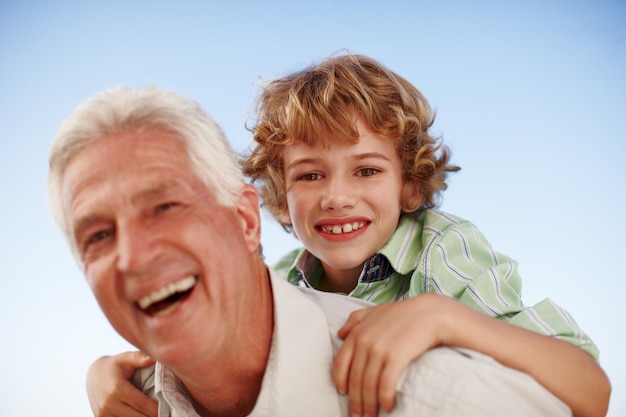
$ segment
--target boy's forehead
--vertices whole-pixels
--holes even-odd
[[[310,148],[321,149],[327,150],[335,146],[347,146],[357,144],[361,138],[360,134],[352,135],[337,133],[325,133],[327,134],[308,135],[310,136],[294,138],[289,145],[288,144],[283,147],[283,151],[291,146],[298,145],[303,145]]]
[[[282,156],[283,162],[286,168],[297,165],[327,161],[327,162],[338,161],[341,159],[349,159],[355,161],[361,161],[373,159],[385,160],[391,163],[400,164],[399,156],[394,141],[377,135],[364,135],[355,141],[321,142],[312,145],[302,142],[296,143],[290,146],[284,147]]]

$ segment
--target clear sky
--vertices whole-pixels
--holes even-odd
[[[475,222],[498,250],[520,261],[526,305],[549,297],[568,310],[600,347],[602,364],[614,385],[609,417],[626,416],[626,327],[620,318],[626,292],[625,274],[626,201],[624,163],[626,155],[626,3],[607,0],[571,1],[364,1],[213,1],[2,1],[0,5],[0,270],[4,299],[0,306],[0,416],[90,416],[84,383],[87,366],[98,356],[130,349],[105,320],[48,211],[46,192],[47,158],[50,144],[61,122],[77,105],[99,91],[115,86],[157,84],[198,100],[223,125],[236,150],[245,152],[250,137],[243,124],[257,93],[257,80],[268,80],[300,68],[343,48],[372,56],[417,85],[439,112],[435,130],[442,134],[462,172],[453,174],[441,208]],[[299,243],[266,218],[263,242],[269,264]]]

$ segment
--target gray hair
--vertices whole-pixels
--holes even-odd
[[[190,168],[207,187],[214,192],[216,200],[219,204],[226,206],[234,206],[237,195],[246,182],[237,162],[237,158],[220,126],[209,116],[197,102],[185,98],[171,91],[158,89],[153,86],[138,88],[121,87],[99,93],[78,107],[62,124],[52,145],[49,163],[48,189],[50,206],[55,220],[68,240],[76,256],[75,243],[62,205],[62,183],[66,168],[71,159],[82,149],[99,140],[111,135],[154,127],[162,128],[175,134],[184,143],[191,164]]]

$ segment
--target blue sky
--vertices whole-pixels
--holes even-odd
[[[131,349],[106,322],[49,213],[46,194],[47,157],[50,144],[61,122],[79,103],[101,90],[121,84],[134,85],[154,84],[175,90],[201,102],[223,127],[237,151],[246,151],[249,135],[243,125],[258,91],[256,83],[288,73],[343,48],[374,57],[415,84],[439,112],[434,129],[443,135],[462,171],[453,175],[441,208],[475,222],[497,249],[519,261],[527,305],[549,297],[568,310],[600,347],[601,362],[614,385],[609,417],[626,416],[626,338],[620,316],[626,292],[625,272],[626,201],[624,164],[626,147],[626,3],[619,1],[370,1],[233,1],[220,3],[207,1],[0,1],[0,221],[0,270],[5,298],[0,308],[0,357],[4,367],[0,377],[0,415],[90,416],[84,385],[86,368],[98,356]],[[263,242],[269,264],[299,243],[266,217]]]

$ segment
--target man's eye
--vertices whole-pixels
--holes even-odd
[[[308,174],[304,174],[298,177],[298,180],[307,181],[314,181],[318,180],[322,178],[322,175],[318,173],[306,173]]]
[[[161,204],[156,207],[155,211],[158,213],[169,210],[171,208],[176,206],[176,203],[170,202],[162,204]]]
[[[111,234],[110,232],[106,230],[102,230],[95,233],[90,236],[87,241],[87,245],[89,245],[103,240],[109,237]]]
[[[365,177],[371,176],[376,174],[380,171],[378,169],[372,168],[364,168],[359,170],[357,175]]]

